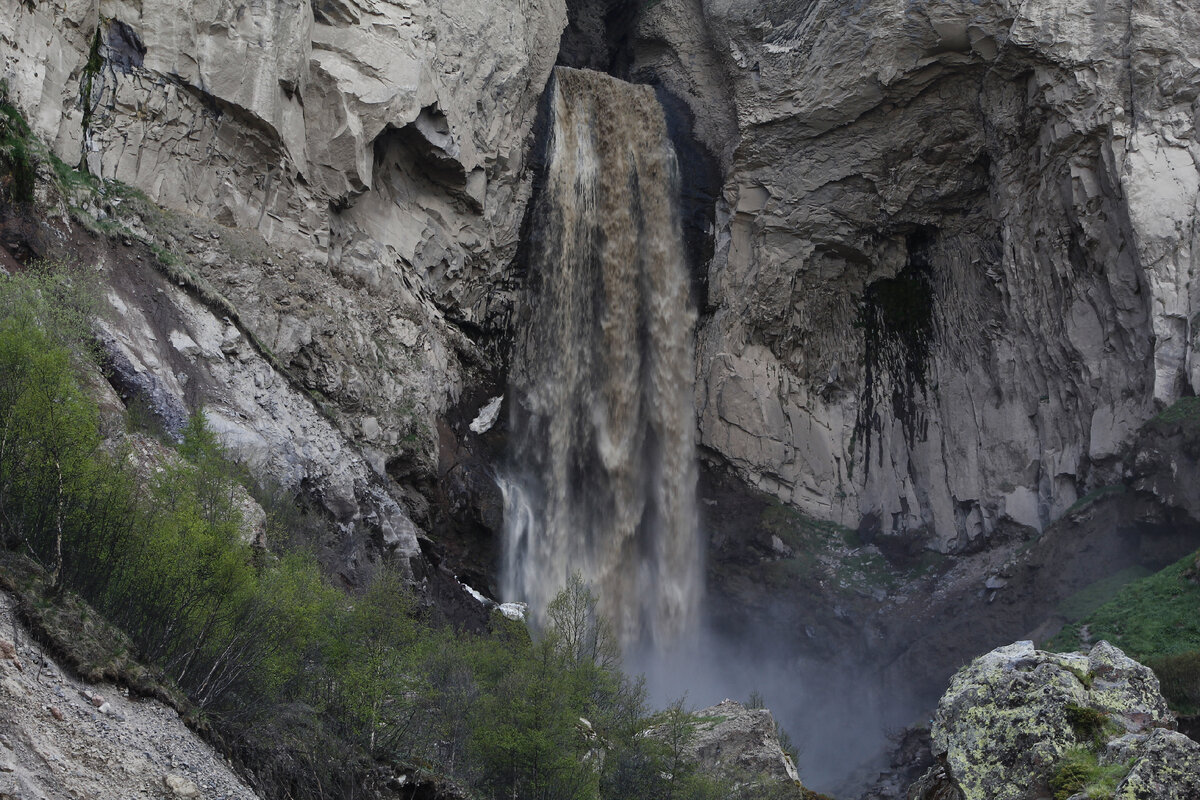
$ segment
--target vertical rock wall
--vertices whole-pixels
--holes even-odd
[[[1200,12],[1186,2],[890,2],[666,0],[645,10],[637,28],[637,69],[675,87],[698,113],[697,133],[727,168],[709,277],[709,308],[699,337],[697,399],[702,442],[751,481],[808,512],[875,533],[922,539],[942,549],[966,548],[1011,525],[1039,530],[1116,469],[1121,442],[1157,407],[1197,388],[1194,345],[1196,213],[1200,176],[1195,128],[1200,60]],[[721,108],[733,108],[736,134],[723,121]]]
[[[1199,145],[1195,137],[1200,56],[1200,11],[1184,0],[941,1],[661,0],[639,5],[583,1],[576,33],[616,26],[623,40],[604,43],[602,60],[688,104],[695,138],[723,174],[697,359],[701,443],[749,480],[812,514],[947,549],[971,547],[1006,526],[1039,529],[1119,469],[1122,441],[1152,411],[1200,384],[1193,358]],[[206,270],[265,344],[333,408],[343,433],[362,446],[378,471],[428,476],[434,456],[433,419],[488,360],[462,331],[489,334],[505,329],[515,281],[507,272],[530,190],[524,160],[535,110],[566,25],[565,0],[248,2],[8,2],[0,19],[0,68],[14,98],[63,159],[139,187],[155,201],[252,231],[300,256],[296,267],[207,265]]]
[[[0,73],[13,100],[63,161],[141,189],[156,203],[260,235],[285,258],[213,252],[183,231],[156,231],[160,240],[176,243],[236,309],[258,339],[332,412],[343,434],[362,449],[377,472],[420,478],[431,476],[436,458],[435,419],[458,395],[469,374],[493,369],[477,342],[504,329],[510,308],[510,264],[530,190],[525,161],[538,101],[553,64],[566,20],[563,0],[458,3],[358,0],[253,0],[249,2],[140,0],[7,2],[0,17]]]

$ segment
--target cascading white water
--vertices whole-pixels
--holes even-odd
[[[505,599],[528,602],[535,619],[575,570],[593,587],[626,648],[675,645],[692,630],[701,594],[701,549],[697,540],[692,341],[695,313],[688,300],[688,283],[676,197],[677,170],[661,107],[649,87],[628,84],[598,72],[557,68],[554,76],[546,182],[536,210],[528,296],[518,327],[511,374],[511,473],[502,486],[505,500],[505,557],[502,586]]]

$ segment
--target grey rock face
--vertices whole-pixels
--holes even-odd
[[[723,174],[697,350],[697,408],[702,443],[751,482],[805,511],[877,534],[922,538],[941,550],[967,549],[1005,528],[1042,529],[1118,466],[1122,444],[1154,408],[1200,386],[1193,355],[1200,146],[1197,141],[1200,11],[1187,2],[969,0],[843,3],[839,0],[672,0],[641,4],[579,0],[566,54],[587,63],[619,63],[689,105],[696,141],[709,151]],[[340,431],[367,452],[375,471],[428,476],[435,458],[434,419],[489,360],[459,330],[501,331],[509,318],[516,276],[508,274],[530,189],[525,159],[536,107],[566,24],[566,0],[523,3],[347,0],[220,4],[11,2],[0,22],[0,69],[17,103],[63,159],[142,188],[153,200],[253,232],[296,256],[285,269],[269,259],[207,262],[206,275],[241,311],[256,336],[332,404]]]
[[[789,783],[799,782],[799,776],[790,756],[781,749],[775,720],[767,709],[748,709],[736,701],[727,699],[716,705],[694,713],[696,723],[694,737],[688,745],[686,757],[698,765],[705,773],[717,775],[740,775]]]
[[[169,431],[185,422],[187,409],[203,408],[207,423],[231,451],[265,487],[278,487],[290,493],[306,492],[336,523],[337,534],[322,544],[326,558],[349,584],[371,572],[380,555],[392,557],[403,570],[420,555],[415,524],[393,495],[387,482],[310,397],[278,370],[228,317],[223,317],[180,286],[170,283],[136,251],[98,249],[95,253],[106,287],[97,328],[107,361],[112,367],[114,385],[129,397],[141,395],[158,410]],[[246,497],[250,530],[263,515]]]
[[[502,270],[512,258],[529,188],[524,160],[538,100],[555,57],[565,20],[564,0],[535,0],[516,8],[507,3],[375,2],[371,0],[290,0],[244,4],[159,2],[82,4],[57,0],[29,5],[13,1],[0,16],[0,75],[35,129],[69,165],[83,161],[91,173],[139,187],[155,202],[261,236],[288,257],[254,252],[238,259],[211,243],[183,242],[203,263],[205,276],[234,303],[258,339],[336,409],[341,432],[366,451],[380,474],[391,459],[403,473],[429,474],[436,459],[433,420],[460,392],[464,371],[489,366],[456,326],[503,326],[510,300]]]
[[[962,548],[1008,524],[1040,529],[1068,508],[1157,402],[1169,402],[1197,379],[1192,356],[1194,220],[1200,183],[1195,132],[1200,12],[1184,2],[879,2],[669,0],[645,10],[638,27],[641,69],[663,73],[697,111],[697,133],[727,168],[708,280],[710,311],[699,336],[697,400],[703,444],[724,455],[744,477],[810,513],[880,534],[925,535],[940,549]],[[734,130],[712,109],[733,106]]]
[[[1147,734],[1129,735],[1110,743],[1106,759],[1110,764],[1134,760],[1132,768],[1113,795],[1114,800],[1135,800],[1146,797],[1161,798],[1165,800],[1183,800],[1200,796],[1200,748],[1195,741],[1175,731],[1157,729]]]
[[[1153,786],[1153,797],[1182,798],[1194,796],[1200,745],[1166,728],[1174,724],[1153,673],[1104,641],[1096,645],[1089,654],[1056,654],[1035,650],[1031,642],[1020,642],[991,651],[959,671],[939,704],[932,730],[935,757],[940,761],[908,793],[910,800],[960,797],[964,800],[1031,800],[1050,795],[1046,788],[1062,776],[1064,760],[1080,752],[1089,753],[1097,766],[1121,767],[1114,797],[1142,797],[1145,787]]]

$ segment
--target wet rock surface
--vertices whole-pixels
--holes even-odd
[[[697,398],[703,444],[724,455],[747,480],[810,513],[884,536],[922,538],[946,552],[969,548],[1014,524],[1040,531],[1085,493],[1141,422],[1195,381],[1187,323],[1195,300],[1183,281],[1192,252],[1197,189],[1194,79],[1198,15],[1186,4],[964,2],[860,3],[784,0],[743,3],[666,0],[644,10],[634,33],[635,68],[672,88],[696,112],[696,136],[721,160],[724,184],[716,221],[716,254],[708,273],[708,313],[701,323]]]

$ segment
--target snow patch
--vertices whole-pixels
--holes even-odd
[[[527,604],[520,602],[511,602],[498,605],[499,611],[506,617],[515,621],[525,621],[527,610]]]
[[[504,397],[505,396],[501,395],[490,400],[480,411],[477,416],[471,423],[469,427],[471,431],[477,434],[483,434],[492,428],[497,420]]]

